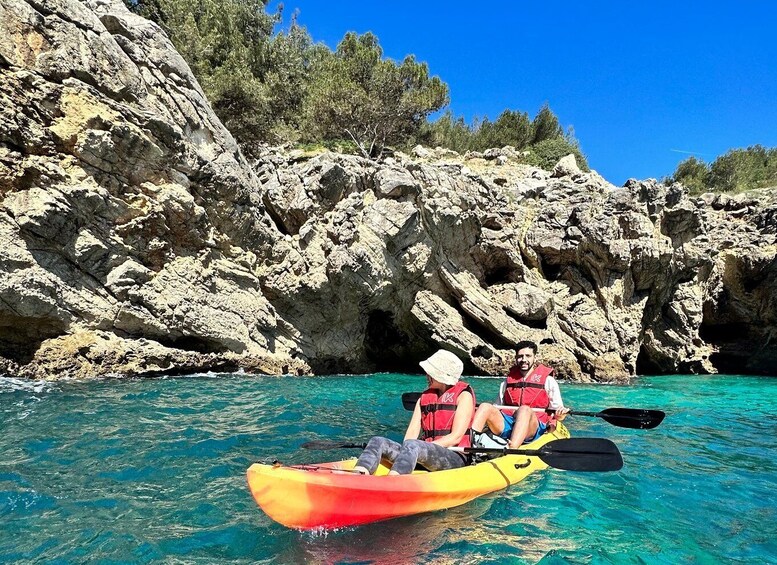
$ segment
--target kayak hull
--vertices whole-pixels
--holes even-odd
[[[270,518],[287,527],[304,530],[313,529],[331,529],[358,525],[458,506],[485,494],[503,489],[520,481],[533,472],[548,467],[537,456],[504,455],[489,461],[457,469],[433,472],[420,471],[409,475],[387,475],[388,469],[381,466],[375,475],[369,476],[347,473],[355,465],[355,459],[305,466],[286,466],[255,463],[247,471],[248,486],[256,502]],[[570,438],[569,431],[560,423],[557,429],[524,446],[527,449],[537,449],[551,440]]]

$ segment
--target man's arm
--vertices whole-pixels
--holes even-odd
[[[558,410],[565,407],[561,396],[559,385],[553,376],[548,376],[545,383],[545,389],[549,398],[549,408],[553,410]]]
[[[560,388],[555,378],[549,376],[546,380],[546,391],[549,397],[549,408],[556,411],[555,420],[560,422],[565,419],[570,410],[568,408],[564,407],[560,392]]]

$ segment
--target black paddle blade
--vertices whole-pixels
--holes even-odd
[[[665,412],[658,410],[636,409],[626,408],[608,408],[597,413],[596,416],[616,426],[634,429],[652,429],[658,426],[663,420],[665,416]]]
[[[361,449],[366,448],[366,443],[339,442],[329,441],[318,441],[314,440],[303,443],[301,447],[305,449],[319,450],[342,449],[356,448]]]
[[[417,392],[404,392],[401,396],[404,409],[409,411],[413,411],[417,402],[420,398],[423,393]]]
[[[530,454],[536,454],[543,461],[551,467],[565,470],[589,472],[616,471],[622,468],[623,462],[620,452],[617,447],[612,441],[602,438],[572,438],[551,441],[536,451],[531,449]]]

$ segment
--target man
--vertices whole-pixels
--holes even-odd
[[[549,428],[565,418],[570,409],[564,408],[558,384],[553,376],[553,369],[541,364],[534,364],[538,348],[536,343],[529,341],[522,341],[515,345],[516,355],[516,363],[510,370],[506,380],[501,386],[499,402],[504,406],[500,408],[492,404],[484,403],[479,406],[474,417],[472,427],[475,432],[482,432],[486,423],[492,432],[507,440],[509,448],[516,448],[537,438]],[[556,412],[552,417],[545,409]],[[508,409],[503,405],[518,407]]]

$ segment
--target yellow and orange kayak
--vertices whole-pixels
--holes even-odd
[[[270,518],[287,527],[304,530],[320,528],[327,529],[355,526],[383,520],[454,507],[488,493],[503,489],[520,481],[533,472],[548,467],[539,457],[511,454],[462,468],[435,472],[417,471],[409,475],[387,475],[388,468],[381,466],[375,475],[369,476],[347,473],[355,465],[355,459],[311,465],[287,466],[256,463],[249,467],[247,474],[249,488],[256,502]],[[544,434],[535,441],[525,445],[524,449],[538,449],[550,441],[569,438],[571,434],[560,422],[554,432]]]

